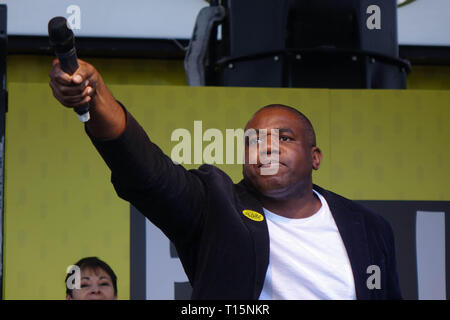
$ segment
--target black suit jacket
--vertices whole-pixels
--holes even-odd
[[[197,170],[187,170],[175,164],[154,144],[132,116],[127,112],[127,125],[125,130],[116,140],[100,141],[92,137],[92,141],[112,172],[111,180],[119,196],[132,204],[167,235],[174,244],[193,289],[192,299],[258,299],[262,289],[269,261],[269,237],[266,219],[255,221],[244,215],[243,210],[253,210],[265,216],[257,192],[244,180],[236,184],[222,171],[212,165],[203,165]],[[315,190],[322,194],[328,203],[347,251],[354,276],[357,299],[401,299],[396,267],[393,233],[388,223],[380,216],[352,201],[314,185]],[[372,273],[367,273],[367,268],[373,264],[380,268],[381,289],[369,289],[366,282]]]

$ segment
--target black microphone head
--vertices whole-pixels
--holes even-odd
[[[57,53],[62,53],[70,51],[74,46],[74,35],[71,29],[68,27],[66,18],[62,17],[54,17],[49,21],[48,26],[48,30],[50,45],[54,48]]]

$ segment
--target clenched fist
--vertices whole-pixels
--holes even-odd
[[[63,105],[69,108],[73,108],[89,102],[90,120],[86,122],[87,130],[95,137],[101,139],[113,139],[122,133],[125,128],[126,122],[126,118],[124,110],[115,99],[106,86],[99,72],[90,64],[81,60],[78,60],[79,67],[73,75],[69,75],[62,70],[59,61],[55,59],[49,74],[50,80],[50,86],[56,99]]]
[[[96,93],[97,86],[101,80],[101,78],[99,74],[93,66],[81,60],[78,60],[79,67],[73,75],[66,74],[61,68],[58,59],[53,60],[53,66],[49,74],[50,80],[50,87],[52,88],[53,94],[58,101],[65,106],[71,108],[82,105],[88,102],[90,102]]]

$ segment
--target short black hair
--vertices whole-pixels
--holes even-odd
[[[247,129],[248,124],[253,117],[259,112],[265,109],[272,108],[281,108],[286,109],[296,114],[303,123],[304,124],[305,124],[304,128],[306,135],[306,137],[311,146],[316,146],[316,138],[315,131],[311,122],[304,114],[295,108],[293,107],[281,104],[271,104],[262,107],[256,111],[252,117],[247,123],[246,127]]]
[[[114,290],[115,296],[117,296],[118,289],[117,288],[117,277],[113,270],[112,269],[108,264],[97,257],[86,257],[81,259],[77,262],[74,264],[77,266],[82,270],[86,268],[95,270],[100,268],[101,269],[105,271],[111,278]],[[69,272],[66,276],[65,280],[66,290],[66,294],[70,295],[72,298],[72,289],[69,289],[67,285],[67,281],[70,275],[70,273]]]

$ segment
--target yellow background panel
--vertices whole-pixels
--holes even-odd
[[[398,91],[377,91],[363,90],[361,91],[331,91],[331,110],[332,186],[348,197],[356,199],[375,200],[450,200],[450,126],[450,91],[422,91],[418,90]]]

